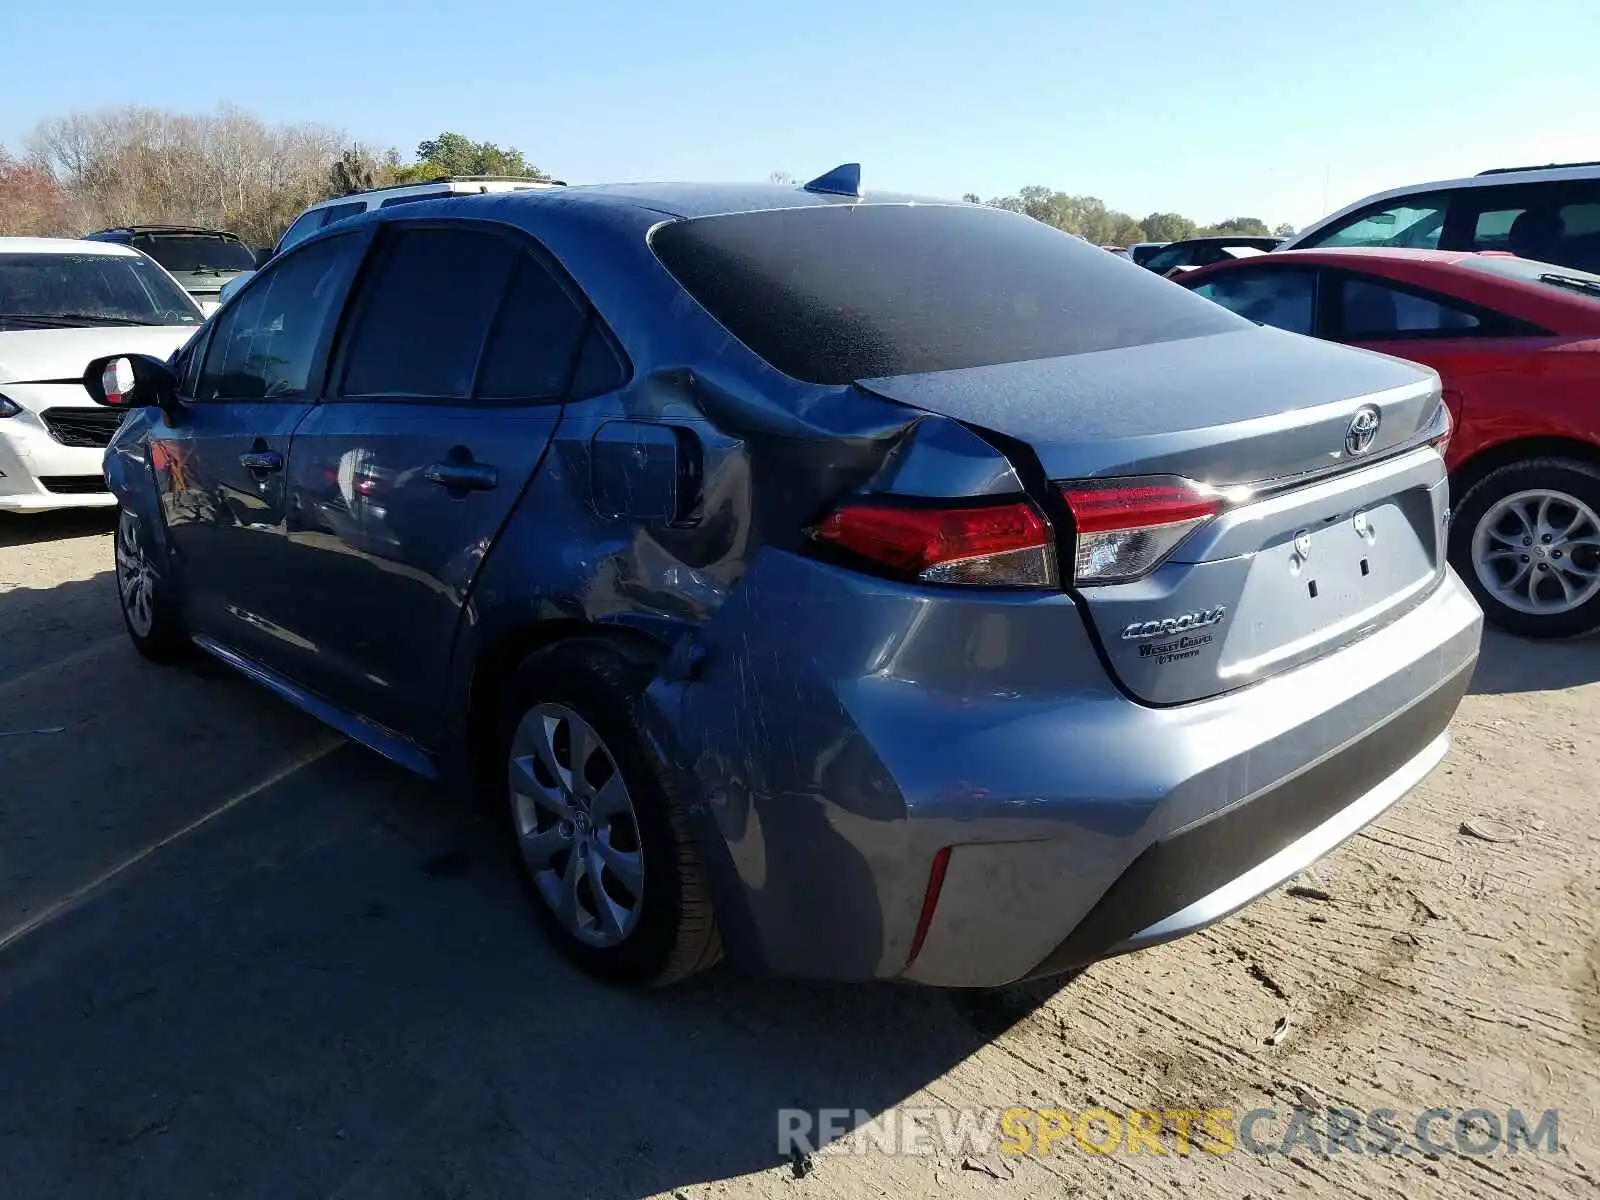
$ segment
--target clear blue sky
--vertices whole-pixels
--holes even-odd
[[[412,149],[445,128],[524,149],[531,161],[572,182],[630,179],[760,179],[779,168],[803,177],[847,159],[863,161],[865,186],[942,195],[1010,193],[1029,182],[1096,196],[1139,217],[1157,208],[1208,221],[1241,214],[1301,224],[1376,189],[1510,164],[1600,158],[1600,0],[1357,0],[1340,3],[1175,0],[958,2],[954,0],[651,0],[398,3],[394,0],[296,0],[236,6],[187,0],[70,0],[60,4],[0,0],[0,142],[16,150],[41,118],[127,103],[199,112],[230,102],[271,121],[323,120],[366,142]]]

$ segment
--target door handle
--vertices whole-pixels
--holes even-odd
[[[491,490],[498,486],[498,477],[496,469],[489,465],[472,462],[438,462],[423,468],[424,478],[453,492],[478,491]]]
[[[247,470],[257,473],[263,473],[280,471],[283,467],[283,459],[281,454],[275,451],[253,451],[239,455],[239,463]]]

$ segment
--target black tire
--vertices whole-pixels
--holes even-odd
[[[1578,460],[1547,458],[1518,462],[1496,469],[1473,485],[1459,500],[1452,516],[1448,551],[1453,566],[1481,606],[1488,621],[1510,633],[1539,640],[1580,637],[1600,630],[1600,592],[1567,610],[1545,613],[1525,612],[1503,601],[1480,575],[1474,559],[1474,543],[1481,525],[1500,502],[1524,492],[1547,492],[1585,505],[1591,513],[1600,514],[1600,470]],[[1600,568],[1600,549],[1584,546],[1569,549],[1573,563],[1581,561],[1584,568]],[[1530,559],[1555,549],[1529,543]],[[1559,510],[1561,523],[1576,509]],[[1543,584],[1541,594],[1549,593],[1550,585]]]
[[[153,540],[144,520],[133,509],[118,507],[114,534],[114,571],[119,607],[127,633],[137,651],[148,660],[163,664],[180,663],[193,657],[193,645],[181,621],[170,581],[162,573],[153,553]],[[137,600],[129,585],[129,573],[136,570],[135,559],[147,574],[148,595],[144,601]]]
[[[560,952],[586,971],[608,981],[641,988],[675,983],[715,964],[721,958],[721,945],[701,856],[667,773],[656,763],[639,725],[637,702],[651,674],[601,641],[576,640],[556,645],[529,658],[513,676],[500,707],[495,769],[489,776],[497,783],[495,801],[505,821],[519,877],[543,926]],[[557,704],[577,714],[600,736],[626,786],[635,818],[644,871],[636,925],[618,944],[603,947],[586,943],[564,925],[544,895],[521,850],[510,766],[513,738],[522,718],[540,704]]]

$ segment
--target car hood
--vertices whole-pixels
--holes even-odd
[[[0,330],[0,385],[15,382],[66,381],[78,382],[92,358],[119,353],[146,354],[166,359],[186,342],[200,326],[128,326],[27,330]]]

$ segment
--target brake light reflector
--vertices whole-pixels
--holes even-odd
[[[951,851],[949,847],[944,847],[935,854],[931,867],[923,904],[908,953],[906,967],[910,967],[919,955],[931,926],[947,871]]]
[[[1041,513],[1025,500],[957,507],[899,503],[883,500],[849,501],[828,515],[812,533],[817,540],[845,550],[905,578],[948,584],[1026,587],[1050,586],[1057,582],[1050,527]]]
[[[1079,482],[1065,484],[1061,490],[1076,523],[1075,581],[1080,584],[1124,582],[1143,577],[1167,558],[1188,535],[1224,509],[1226,500],[1219,494],[1178,476]]]

